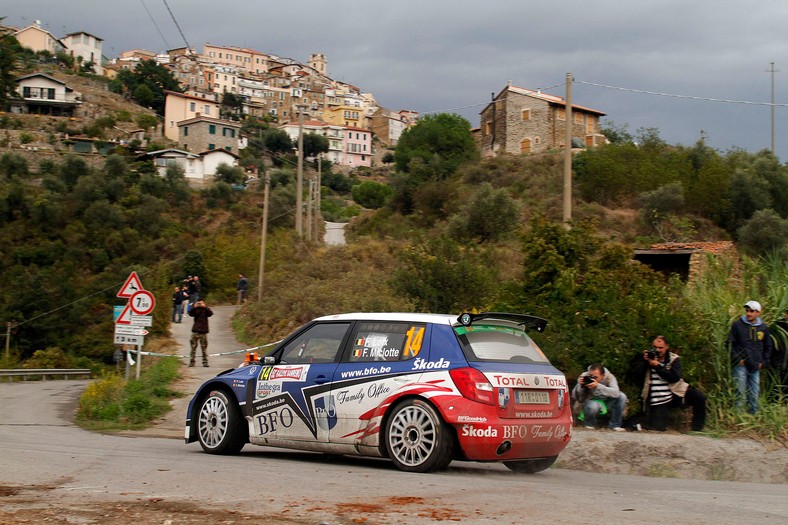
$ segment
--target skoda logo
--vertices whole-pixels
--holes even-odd
[[[534,384],[539,386],[540,382],[538,377],[534,377]]]

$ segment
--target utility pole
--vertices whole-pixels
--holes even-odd
[[[299,111],[299,131],[297,147],[298,148],[297,169],[296,202],[295,229],[299,237],[303,237],[303,134],[304,112],[304,106],[296,106]]]
[[[573,126],[572,105],[572,74],[567,72],[566,77],[565,134],[564,167],[563,178],[563,223],[568,230],[572,217],[572,130]]]
[[[307,204],[306,229],[306,239],[311,242],[312,236],[313,225],[312,214],[313,199],[314,183],[314,179],[310,178],[308,182]]]
[[[774,68],[774,62],[770,62],[770,69],[765,72],[771,73],[771,141],[771,151],[774,155],[775,149],[775,73],[780,71]]]
[[[258,279],[258,292],[257,297],[258,303],[261,302],[262,298],[264,275],[266,248],[267,236],[268,204],[270,184],[270,177],[267,173],[265,176],[264,196],[261,238],[260,255]]]
[[[6,334],[5,355],[6,361],[8,361],[10,353],[10,344],[11,326],[12,322],[7,322],[6,325],[7,331],[6,329]]]

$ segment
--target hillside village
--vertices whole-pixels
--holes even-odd
[[[322,159],[348,170],[371,167],[380,160],[382,150],[395,146],[403,131],[415,124],[420,115],[412,110],[387,108],[377,101],[374,95],[354,85],[330,78],[328,56],[318,52],[311,54],[305,63],[247,48],[205,43],[201,51],[184,47],[158,54],[144,49],[127,50],[110,59],[104,55],[104,38],[85,32],[74,32],[58,38],[36,22],[24,28],[2,28],[15,36],[21,45],[34,51],[70,55],[81,70],[113,80],[123,70],[132,71],[147,60],[167,68],[178,82],[181,92],[167,90],[163,114],[158,115],[158,125],[150,128],[125,127],[114,139],[122,144],[138,138],[142,144],[152,140],[166,139],[169,147],[150,153],[149,157],[160,166],[175,162],[183,167],[187,178],[194,182],[210,178],[220,163],[238,165],[238,152],[249,144],[238,122],[249,118],[262,119],[284,130],[295,143],[300,133],[316,133],[327,138],[330,144]],[[504,153],[539,153],[563,148],[565,139],[566,102],[560,97],[507,84],[481,113],[479,127],[473,130],[478,147],[485,157]],[[12,113],[43,115],[76,119],[92,116],[96,110],[74,84],[75,76],[65,78],[43,69],[17,78],[17,91],[21,97],[11,108]],[[573,147],[593,147],[607,142],[599,129],[603,111],[572,104]],[[69,137],[75,153],[103,152],[94,137]],[[228,96],[238,104],[237,114],[228,115],[221,108]]]

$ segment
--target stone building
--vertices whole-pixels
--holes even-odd
[[[208,117],[199,115],[194,118],[181,121],[177,123],[178,131],[178,143],[185,151],[200,152],[220,149],[237,154],[239,150],[240,126],[237,122]]]
[[[483,156],[493,156],[503,153],[513,154],[546,152],[564,147],[566,124],[566,101],[561,97],[525,89],[508,84],[481,112],[481,125],[478,138]],[[599,119],[606,114],[594,109],[572,104],[572,147],[593,147],[608,142],[600,132]]]

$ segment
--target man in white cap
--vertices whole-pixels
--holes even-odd
[[[730,353],[733,370],[733,379],[739,395],[738,402],[739,407],[743,406],[745,395],[747,400],[749,413],[754,414],[758,410],[760,370],[769,363],[773,345],[767,325],[760,319],[761,307],[759,302],[752,300],[744,304],[745,315],[740,316],[732,325],[727,339],[727,343]]]

